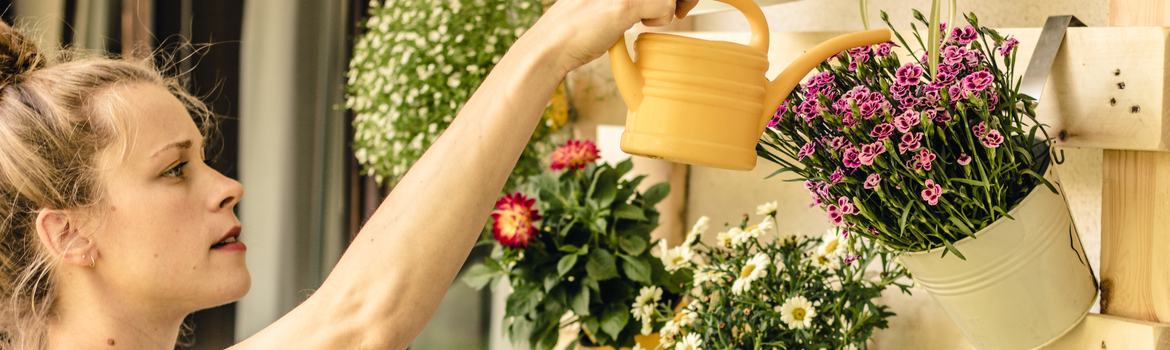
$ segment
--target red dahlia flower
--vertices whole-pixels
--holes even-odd
[[[595,161],[599,158],[597,148],[593,142],[586,140],[585,141],[569,140],[564,146],[558,146],[551,156],[551,170],[560,170],[567,167],[571,170],[576,170],[584,168],[587,164]]]
[[[532,208],[535,203],[535,199],[529,199],[521,193],[517,192],[501,197],[495,204],[496,209],[490,214],[493,219],[492,232],[496,240],[506,247],[522,249],[526,248],[530,239],[538,233],[533,223],[541,219],[538,210]]]

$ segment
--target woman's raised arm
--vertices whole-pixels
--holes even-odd
[[[264,330],[234,348],[363,349],[405,349],[430,320],[476,240],[498,195],[557,85],[569,71],[600,56],[631,26],[640,21],[650,25],[667,25],[677,10],[681,18],[698,0],[658,0],[558,0],[538,22],[510,48],[440,138],[408,172],[359,233],[326,281],[308,300]]]

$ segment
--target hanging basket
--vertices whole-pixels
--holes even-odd
[[[915,279],[947,313],[976,349],[985,350],[1012,349],[1037,349],[1058,339],[1077,325],[1087,314],[1097,295],[1097,283],[1062,194],[1053,194],[1046,186],[1037,186],[1009,215],[1015,219],[1002,218],[968,238],[953,245],[967,257],[965,261],[952,254],[943,255],[943,248],[923,252],[903,253],[899,258]]]

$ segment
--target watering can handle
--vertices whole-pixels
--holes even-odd
[[[636,111],[640,105],[643,97],[642,90],[644,82],[639,70],[634,63],[627,49],[624,33],[609,50],[610,58],[616,84],[622,97],[631,111]],[[752,0],[714,0],[733,6],[745,15],[751,29],[751,37],[748,46],[761,51],[766,55],[769,47],[769,29],[764,15],[759,6]]]

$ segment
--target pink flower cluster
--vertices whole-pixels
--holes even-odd
[[[979,42],[981,32],[973,26],[947,28],[944,23],[943,32],[952,34],[940,48],[940,63],[936,76],[929,75],[925,56],[920,63],[893,64],[892,48],[898,46],[891,42],[847,50],[830,59],[831,70],[818,73],[799,86],[776,112],[768,126],[779,135],[792,135],[793,143],[785,154],[794,157],[807,168],[805,185],[813,199],[813,205],[823,208],[832,224],[840,226],[860,223],[849,216],[861,213],[849,198],[858,194],[859,187],[885,197],[895,192],[918,197],[930,205],[937,205],[943,198],[945,184],[950,188],[949,176],[969,177],[973,158],[987,155],[1008,141],[1000,125],[975,110],[981,108],[991,111],[999,110],[1000,95],[1010,92],[993,73],[992,55],[1010,55],[1018,45],[1018,40],[1009,38],[984,51]],[[870,225],[866,226],[876,236],[876,228]]]

